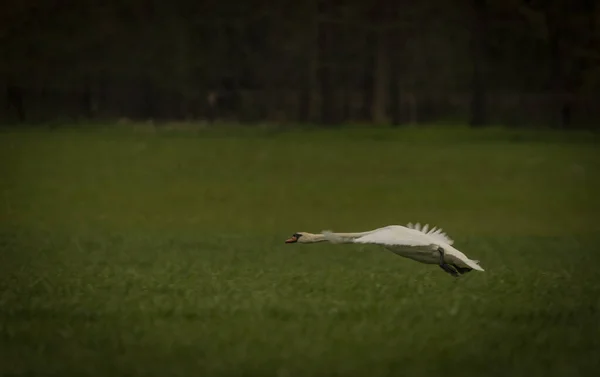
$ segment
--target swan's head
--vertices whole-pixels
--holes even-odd
[[[318,235],[306,232],[296,232],[289,238],[284,242],[287,243],[309,243],[318,242],[322,241],[321,237]]]
[[[304,240],[303,236],[306,234],[303,232],[296,232],[289,238],[284,242],[287,243],[294,243],[301,242],[301,244]]]

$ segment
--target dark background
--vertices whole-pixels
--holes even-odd
[[[600,38],[598,1],[435,0],[347,1],[63,1],[0,1],[0,376],[129,377],[137,376],[384,377],[598,377],[600,368],[600,195]],[[485,268],[454,279],[439,267],[400,257],[377,245],[283,243],[295,232],[360,232],[412,222],[441,228],[456,242],[452,245]]]
[[[221,120],[243,122],[316,123],[326,125],[373,122],[377,124],[456,123],[476,125],[544,126],[568,128],[597,127],[600,111],[598,104],[600,84],[600,8],[594,0],[435,0],[409,1],[309,0],[181,1],[135,0],[109,1],[91,0],[53,1],[9,0],[0,5],[0,81],[3,104],[0,119],[3,123],[91,120]]]

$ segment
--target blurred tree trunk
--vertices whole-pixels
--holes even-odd
[[[108,81],[107,76],[104,71],[99,74],[98,86],[97,105],[96,112],[102,115],[108,115],[104,112],[108,109],[114,111],[114,109],[108,107],[108,91],[110,87]]]
[[[142,88],[143,93],[142,96],[143,100],[141,117],[145,120],[149,119],[153,120],[157,117],[158,113],[157,104],[158,106],[157,95],[156,90],[151,79],[147,77],[144,81]]]
[[[370,108],[371,122],[378,124],[387,124],[389,120],[388,115],[388,105],[390,92],[389,78],[390,80],[390,61],[388,41],[388,36],[389,32],[387,23],[390,19],[390,4],[382,0],[375,0],[370,7],[367,22],[371,43],[367,47],[371,49],[373,58],[372,63],[372,73],[371,71],[372,82],[370,100],[371,98]]]
[[[402,106],[402,73],[401,69],[402,65],[402,56],[401,51],[403,48],[403,30],[395,30],[390,36],[390,45],[398,46],[390,54],[390,114],[392,126],[398,126],[404,123],[405,119],[403,119]]]
[[[549,33],[549,54],[551,67],[550,72],[550,85],[553,97],[553,102],[556,109],[560,109],[560,113],[558,114],[558,121],[552,122],[552,126],[559,128],[568,128],[570,121],[570,106],[565,100],[567,92],[566,78],[563,72],[563,55],[560,46],[561,43],[559,34],[557,30],[551,30]]]
[[[323,22],[318,29],[319,33],[318,37],[319,45],[319,51],[320,63],[318,71],[318,77],[321,91],[321,123],[330,126],[338,123],[335,105],[335,95],[332,66],[333,66],[332,52],[333,46],[333,41],[332,24]],[[320,15],[329,15],[332,7],[332,0],[320,0],[319,5],[319,11]]]
[[[81,95],[81,101],[83,112],[84,117],[91,120],[94,116],[94,101],[92,91],[92,84],[90,76],[86,76],[83,81],[83,87]]]
[[[373,109],[374,93],[373,89],[374,85],[374,80],[375,60],[373,48],[376,43],[376,34],[371,30],[369,30],[366,40],[366,47],[365,45],[367,59],[365,59],[363,84],[362,87],[364,99],[361,114],[362,120],[369,121],[373,118]]]
[[[386,30],[378,27],[375,33],[375,56],[373,76],[372,115],[372,121],[378,125],[387,124],[389,120],[387,112],[389,96],[389,61]]]
[[[389,72],[390,80],[389,89],[390,115],[390,121],[392,126],[397,126],[402,123],[401,112],[401,107],[400,103],[401,99],[401,82],[400,61],[398,51],[395,51],[390,54],[390,68]],[[397,46],[398,42],[397,33],[393,33],[393,44]]]
[[[311,1],[311,9],[312,13],[309,17],[310,28],[309,39],[307,46],[308,51],[306,51],[307,62],[306,71],[306,79],[303,83],[301,92],[299,118],[301,122],[309,123],[315,120],[316,110],[316,100],[315,96],[319,90],[318,84],[319,80],[319,11],[318,0]]]
[[[26,121],[26,116],[24,103],[23,96],[23,91],[21,87],[13,82],[9,82],[6,88],[7,108],[13,107],[16,111],[18,122],[22,123]]]
[[[471,41],[472,71],[470,114],[470,118],[469,122],[472,127],[480,127],[486,125],[487,121],[486,104],[486,97],[487,91],[485,73],[485,64],[487,41],[488,22],[486,0],[473,0],[473,21]]]

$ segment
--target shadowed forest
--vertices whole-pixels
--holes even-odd
[[[351,0],[215,1],[99,0],[55,1],[9,0],[0,5],[0,85],[4,86],[0,121],[10,124],[64,121],[167,120],[333,124],[364,123],[395,125],[431,123],[576,128],[596,128],[600,117],[600,6],[593,0],[481,0],[365,1]]]

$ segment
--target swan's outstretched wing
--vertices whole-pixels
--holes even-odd
[[[370,233],[354,240],[354,243],[371,244],[419,247],[426,247],[428,246],[435,247],[435,245],[429,237],[423,237],[422,233],[418,233],[399,226],[389,226]]]

